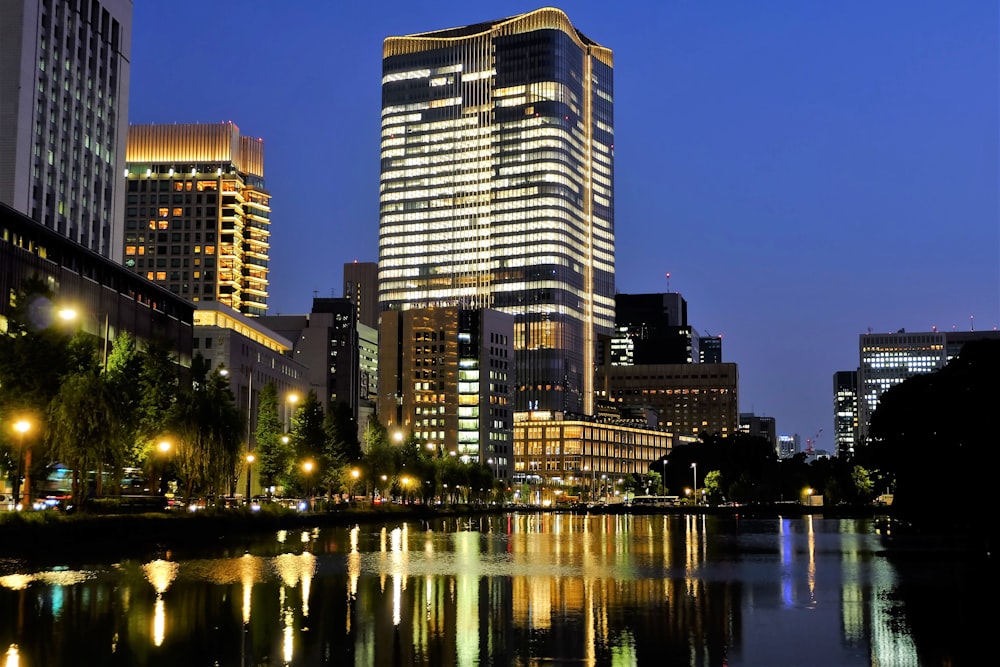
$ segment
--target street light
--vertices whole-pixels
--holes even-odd
[[[102,370],[107,371],[108,350],[110,341],[110,314],[106,312],[104,318],[104,322],[102,340]],[[68,322],[74,321],[78,318],[79,314],[77,310],[71,307],[64,307],[59,310],[58,314],[61,319]],[[96,325],[96,315],[94,315],[95,323]]]
[[[165,457],[172,447],[172,443],[167,440],[162,440],[157,444],[157,448],[161,454]],[[159,480],[157,492],[164,491],[164,478],[166,470],[166,465],[164,463]]]
[[[25,434],[31,429],[31,423],[23,419],[14,423],[14,429],[18,432],[19,436],[18,473],[16,481],[13,489],[14,495],[13,499],[15,508],[19,507],[19,502],[21,498],[21,480],[22,474],[25,478],[24,483],[24,497],[30,498],[30,476],[31,454],[30,449],[25,453],[24,440]],[[27,468],[28,473],[24,475],[24,468]]]
[[[360,471],[356,468],[352,469],[350,474],[352,479],[350,499],[349,498],[349,503],[353,503],[355,495],[355,491],[357,482],[360,476]]]
[[[407,488],[411,479],[405,475],[401,480],[401,483],[403,491],[403,504],[406,504],[407,500]]]
[[[663,465],[663,475],[662,479],[663,495],[665,496],[667,492],[666,480],[667,470],[667,458],[664,458]]]
[[[247,504],[250,502],[251,492],[251,465],[255,462],[255,457],[253,453],[249,453],[246,455],[247,469],[246,492],[245,496]]]
[[[393,432],[393,438],[396,444],[402,444],[404,437],[404,433],[398,429]]]
[[[698,496],[697,473],[697,463],[692,461],[691,466],[693,470],[694,490],[694,502],[696,506],[698,503]]]
[[[298,393],[291,392],[286,397],[286,402],[291,405],[290,409],[286,408],[287,414],[287,430],[290,431],[296,405],[299,399]]]
[[[314,463],[311,461],[305,461],[302,467],[306,477],[306,494],[309,499],[309,506],[312,510],[311,487],[311,474],[314,468]]]

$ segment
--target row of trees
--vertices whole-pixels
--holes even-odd
[[[110,350],[101,349],[107,342],[57,323],[56,308],[44,283],[30,282],[17,299],[0,343],[0,464],[16,478],[21,460],[33,461],[24,474],[36,480],[44,479],[47,465],[58,461],[73,471],[72,496],[77,507],[90,495],[118,495],[120,484],[104,489],[104,479],[120,480],[126,467],[143,467],[152,478],[168,463],[186,493],[216,494],[231,486],[243,460],[240,435],[242,419],[224,378],[198,356],[183,376],[165,344],[152,343],[140,349],[131,334],[119,334]],[[17,421],[28,423],[28,430],[15,438],[11,425]],[[166,456],[156,445],[168,441],[170,446]]]
[[[129,334],[120,334],[109,351],[101,348],[105,341],[58,323],[52,295],[42,282],[31,282],[18,297],[0,341],[0,463],[17,489],[21,461],[34,461],[24,473],[36,481],[44,479],[47,465],[57,461],[73,471],[73,504],[80,507],[89,495],[119,495],[119,483],[103,489],[105,479],[120,480],[126,467],[144,468],[149,479],[172,479],[184,497],[234,495],[237,479],[245,471],[247,444],[243,438],[249,415],[237,408],[223,367],[211,370],[205,359],[196,355],[189,370],[182,370],[165,345],[153,343],[140,348]],[[276,489],[287,495],[355,493],[425,499],[440,497],[467,500],[486,497],[495,491],[489,469],[422,449],[418,441],[391,442],[385,427],[374,418],[365,428],[365,455],[358,437],[358,427],[348,405],[339,402],[326,411],[312,391],[297,406],[287,433],[279,416],[277,388],[269,383],[260,392],[253,465],[265,489]],[[29,430],[19,435],[12,426],[17,422],[29,422]]]

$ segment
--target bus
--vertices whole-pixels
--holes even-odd
[[[630,506],[642,508],[665,507],[675,506],[678,502],[680,496],[674,495],[643,495],[633,497],[630,502]]]

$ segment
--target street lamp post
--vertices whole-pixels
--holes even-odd
[[[249,503],[251,496],[251,467],[255,460],[255,457],[253,453],[249,453],[246,455],[247,469],[246,491],[245,498],[246,502]]]
[[[303,463],[303,469],[306,479],[306,494],[308,499],[310,511],[312,509],[311,484],[311,474],[314,468],[314,465],[312,461],[307,461]]]
[[[667,470],[667,458],[664,458],[663,465],[663,469],[662,486],[663,490],[662,495],[666,496],[667,492],[666,480]]]
[[[357,482],[360,476],[360,471],[356,468],[352,469],[350,474],[352,479],[351,490],[349,501],[349,504],[353,504],[355,495],[355,491]]]
[[[163,440],[158,443],[157,448],[162,456],[166,457],[172,446],[171,442],[167,440]],[[159,479],[157,492],[165,492],[164,485],[164,479],[166,471],[166,463],[164,462],[161,469],[161,473]]]
[[[24,476],[24,497],[30,498],[30,477],[31,455],[30,449],[25,453],[24,440],[25,434],[30,430],[31,426],[30,422],[22,419],[14,423],[14,428],[19,434],[18,472],[13,491],[14,496],[13,499],[15,508],[17,508],[22,497],[21,492],[22,476]],[[25,468],[29,471],[25,474]]]
[[[698,503],[698,495],[697,472],[697,463],[692,461],[691,466],[693,470],[693,483],[694,491],[693,496],[695,505],[699,504]]]

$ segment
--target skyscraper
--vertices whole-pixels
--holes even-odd
[[[102,255],[121,261],[122,170],[125,156],[133,0],[5,0],[0,3],[0,200],[50,229]]]
[[[854,454],[858,431],[858,371],[836,371],[833,376],[834,408],[834,440],[835,454],[842,459]]]
[[[491,22],[385,39],[383,60],[380,213],[379,300],[381,310],[450,306],[495,309],[515,316],[515,404],[517,410],[550,409],[593,414],[593,366],[596,335],[611,333],[614,318],[613,53],[585,36],[557,9],[547,8]]]
[[[134,125],[128,128],[127,165],[127,201],[125,213],[124,265],[192,302],[215,301],[249,316],[266,315],[270,225],[270,193],[265,189],[263,163],[264,152],[262,139],[241,136],[237,125],[228,122],[212,124]]]

